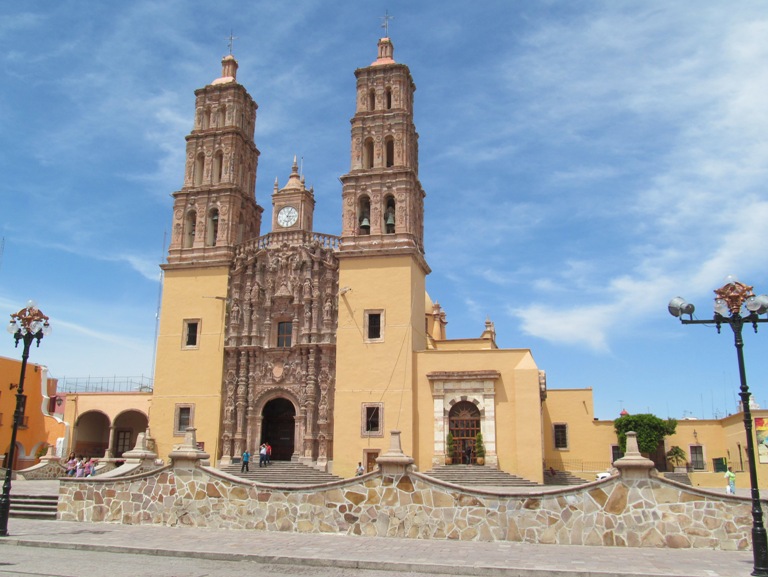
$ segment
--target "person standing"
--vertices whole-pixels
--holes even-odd
[[[729,467],[724,476],[727,480],[728,485],[725,491],[729,494],[735,495],[735,484],[736,476],[734,472],[732,471],[732,467]]]
[[[269,465],[271,464],[272,447],[271,446],[268,442],[265,443],[266,447],[266,464]]]
[[[267,465],[267,453],[266,444],[262,444],[260,447],[259,452],[259,466],[261,469],[262,465],[266,467]]]
[[[361,462],[359,462],[356,471],[356,476],[362,476],[364,473],[364,469]]]
[[[249,472],[249,468],[250,454],[247,448],[246,448],[242,455],[242,459],[241,472]]]

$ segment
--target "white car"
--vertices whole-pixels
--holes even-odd
[[[612,475],[611,474],[610,472],[603,472],[596,474],[596,480],[603,480],[608,478]]]

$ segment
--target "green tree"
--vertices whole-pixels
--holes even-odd
[[[452,457],[454,452],[454,438],[451,432],[450,431],[447,435],[446,440],[446,453],[448,457]]]
[[[664,420],[652,414],[637,414],[635,415],[625,415],[616,419],[614,425],[621,451],[626,452],[626,433],[632,431],[637,432],[637,439],[640,452],[648,454],[655,452],[665,436],[675,434],[677,421],[673,419]]]
[[[475,443],[475,453],[476,457],[481,458],[485,458],[485,449],[483,441],[482,433],[478,432],[476,436]]]
[[[681,466],[681,463],[687,463],[687,455],[683,449],[678,446],[673,446],[666,454],[667,459],[676,467]]]

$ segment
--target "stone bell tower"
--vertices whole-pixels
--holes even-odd
[[[334,439],[344,439],[345,452],[336,452],[334,471],[353,471],[361,455],[368,465],[386,450],[385,433],[393,427],[401,430],[403,451],[415,456],[415,352],[426,349],[425,310],[425,278],[430,271],[424,256],[423,232],[424,192],[418,178],[418,138],[413,119],[415,85],[407,66],[394,61],[392,41],[387,36],[378,41],[378,57],[370,66],[356,70],[356,107],[351,123],[351,169],[342,178],[342,234],[339,252],[339,292],[337,348],[336,397],[337,414],[359,415],[359,419],[334,419]]]
[[[222,59],[222,76],[203,88],[196,90],[196,106],[193,130],[187,137],[185,177],[182,189],[174,193],[173,231],[168,256],[168,264],[214,263],[233,259],[235,245],[259,235],[262,209],[255,201],[255,183],[259,152],[254,142],[254,137],[257,105],[243,86],[236,82],[237,62],[231,54]]]

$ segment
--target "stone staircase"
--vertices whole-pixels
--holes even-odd
[[[281,485],[310,485],[319,484],[342,480],[340,477],[324,472],[294,461],[274,461],[268,466],[259,468],[258,460],[250,463],[250,472],[240,472],[241,467],[240,463],[221,468],[221,470],[231,475],[262,483]]]
[[[692,483],[687,473],[665,472],[667,473],[663,473],[664,478],[683,484],[690,486],[692,486]]]
[[[435,467],[424,474],[440,480],[463,486],[508,487],[534,487],[541,486],[534,482],[505,472],[498,469],[486,466],[468,465],[443,465]]]
[[[553,477],[551,473],[548,469],[544,471],[544,485],[563,486],[583,485],[587,482],[582,478],[565,471],[556,470]]]
[[[56,520],[57,511],[58,495],[26,495],[12,494],[9,512],[9,517],[43,520]]]

